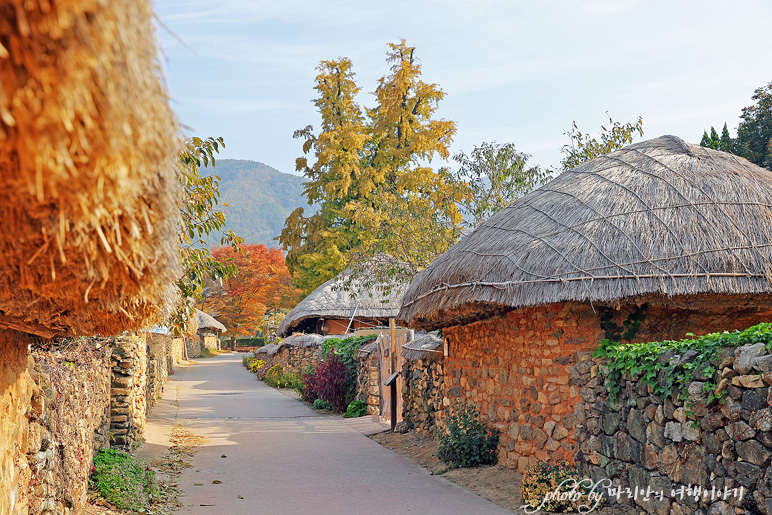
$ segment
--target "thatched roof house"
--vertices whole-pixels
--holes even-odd
[[[101,3],[66,0],[52,4],[7,2],[0,6],[0,223],[0,327],[11,327],[46,336],[54,334],[108,334],[145,327],[163,316],[174,299],[172,284],[179,273],[176,229],[177,215],[175,196],[178,188],[172,161],[178,147],[175,122],[161,78],[150,3],[143,0],[123,0]]]
[[[419,274],[406,293],[399,317],[411,327],[428,329],[468,322],[509,309],[567,301],[614,303],[626,298],[672,302],[676,296],[705,294],[734,296],[734,302],[755,302],[772,292],[772,173],[738,157],[691,144],[671,135],[629,146],[573,169],[500,211]],[[754,301],[748,295],[763,295]]]
[[[736,156],[689,144],[671,135],[625,147],[566,172],[497,213],[421,272],[407,291],[398,319],[412,328],[442,329],[445,348],[443,405],[458,399],[475,403],[485,417],[500,428],[499,462],[522,469],[536,461],[574,461],[577,444],[574,407],[580,403],[580,390],[592,396],[592,388],[581,388],[575,381],[570,367],[587,358],[604,336],[623,341],[646,341],[682,338],[687,332],[700,333],[743,328],[772,318],[772,173]]]
[[[198,332],[226,332],[226,327],[212,316],[200,310],[196,309],[195,312],[196,324]]]
[[[325,334],[344,334],[352,318],[351,330],[363,327],[371,327],[388,323],[388,319],[396,316],[402,304],[402,297],[408,284],[403,283],[392,286],[388,291],[378,287],[367,289],[362,279],[349,279],[346,271],[321,285],[298,304],[287,316],[279,327],[278,334],[284,336],[297,332]]]

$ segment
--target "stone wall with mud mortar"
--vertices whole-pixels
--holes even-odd
[[[443,359],[428,359],[410,360],[406,359],[403,364],[401,376],[403,383],[402,393],[403,403],[403,419],[419,431],[432,432],[435,426],[436,413],[442,409],[444,372]]]
[[[111,421],[110,430],[113,441],[113,447],[130,450],[142,441],[146,417],[148,409],[148,354],[147,333],[141,333],[137,335],[125,335],[111,339],[112,351],[112,367]]]
[[[12,330],[0,329],[0,514],[19,515],[27,513],[30,472],[27,456],[29,445],[28,419],[27,414],[31,407],[31,401],[35,386],[27,370],[27,348],[35,340],[32,336]]]
[[[282,345],[273,357],[272,364],[279,364],[284,372],[291,372],[299,375],[307,367],[315,365],[319,360],[319,348],[315,347],[302,347],[298,346]]]
[[[438,420],[443,420],[445,408],[456,402],[467,402],[476,406],[483,417],[500,431],[499,460],[501,464],[520,470],[538,461],[567,461],[573,464],[578,445],[574,407],[581,402],[580,391],[583,381],[572,375],[570,367],[586,361],[605,334],[601,326],[601,311],[589,304],[573,303],[556,303],[548,305],[517,309],[501,315],[466,325],[444,328],[443,332],[448,349],[443,388],[443,410],[437,413]],[[687,332],[702,334],[729,329],[745,328],[770,318],[770,313],[753,310],[733,312],[730,304],[705,304],[699,310],[653,307],[648,309],[633,342],[683,338]],[[635,306],[622,306],[613,311],[613,322],[621,327]]]
[[[29,415],[28,443],[26,453],[31,473],[29,488],[29,511],[34,514],[43,513],[67,514],[85,503],[94,452],[100,448],[109,446],[109,414],[111,369],[109,339],[92,338],[64,340],[53,350],[32,350],[27,367],[35,384]]]
[[[663,493],[662,499],[622,495],[620,501],[648,512],[670,514],[693,513],[712,514],[757,513],[772,515],[772,426],[772,355],[766,354],[763,343],[724,350],[712,365],[717,368],[715,375],[706,376],[698,370],[683,399],[680,388],[674,387],[670,396],[663,398],[653,395],[650,387],[626,376],[618,399],[609,400],[600,370],[604,360],[585,359],[573,367],[574,376],[579,384],[582,401],[575,410],[576,436],[581,443],[577,461],[580,471],[597,481],[608,477],[615,484],[645,492],[648,488]],[[695,360],[696,352],[690,350],[679,356],[670,351],[660,356],[661,360],[677,360],[681,366]],[[724,401],[710,400],[703,387],[706,381],[717,383],[717,392],[726,392]],[[671,378],[661,375],[657,380],[660,385],[667,386]],[[707,497],[692,489],[692,497],[688,495],[690,487],[700,487]]]
[[[356,399],[367,403],[367,415],[380,415],[381,393],[379,383],[378,349],[377,348],[370,352],[361,355],[357,358],[357,395]]]

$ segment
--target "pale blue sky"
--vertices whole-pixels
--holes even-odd
[[[584,131],[596,133],[607,112],[617,121],[633,121],[639,114],[644,120],[645,139],[672,133],[697,144],[704,129],[727,122],[734,135],[741,108],[750,104],[754,89],[772,81],[772,3],[768,0],[530,0],[424,0],[380,2],[317,0],[156,0],[160,41],[173,107],[191,135],[225,137],[226,148],[220,157],[257,160],[285,172],[294,172],[294,160],[301,155],[301,142],[292,138],[293,131],[319,120],[313,105],[315,68],[321,60],[351,57],[362,93],[360,103],[371,107],[377,79],[389,72],[385,60],[386,44],[404,38],[417,48],[425,81],[439,84],[446,94],[437,115],[456,122],[458,130],[451,152],[468,151],[483,141],[514,142],[519,150],[532,154],[532,163],[556,167],[572,120]]]

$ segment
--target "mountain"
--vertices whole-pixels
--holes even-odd
[[[247,243],[255,243],[278,247],[278,241],[272,239],[280,234],[287,216],[298,207],[304,207],[308,215],[310,207],[303,195],[303,177],[281,172],[262,163],[247,160],[217,159],[215,168],[200,168],[203,176],[216,175],[220,177],[221,209],[225,212],[227,229],[232,230]],[[219,237],[211,234],[207,241],[211,247],[219,244]],[[223,202],[228,206],[222,207]]]

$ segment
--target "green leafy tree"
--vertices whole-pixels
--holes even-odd
[[[609,116],[609,127],[601,126],[601,131],[599,139],[592,137],[588,134],[580,132],[575,121],[572,124],[571,130],[564,133],[570,138],[570,143],[561,148],[563,156],[561,163],[563,170],[571,169],[585,162],[618,149],[633,142],[636,132],[639,136],[643,136],[643,123],[642,118],[638,117],[635,123],[627,123],[623,124],[616,122]]]
[[[413,48],[402,42],[388,44],[387,61],[392,65],[390,74],[380,79],[375,92],[376,105],[363,114],[354,97],[360,90],[348,58],[321,62],[315,86],[319,96],[314,102],[322,118],[321,129],[317,135],[310,126],[296,132],[295,137],[303,139],[303,156],[296,161],[296,168],[308,178],[305,193],[310,205],[318,205],[318,213],[306,218],[302,210],[296,210],[287,219],[279,240],[287,251],[287,263],[297,286],[308,292],[349,266],[378,262],[386,275],[411,275],[453,244],[460,236],[462,219],[457,205],[465,193],[446,170],[435,171],[427,165],[435,157],[447,158],[455,127],[454,122],[435,119],[434,114],[445,93],[435,84],[428,84],[420,80],[421,71]]]
[[[483,142],[480,146],[475,146],[469,156],[463,152],[457,154],[452,158],[461,165],[456,173],[456,181],[469,184],[470,194],[462,202],[466,225],[473,229],[493,214],[545,182],[549,175],[538,166],[526,168],[530,155],[517,151],[513,143],[500,144]]]
[[[183,139],[183,147],[179,154],[178,177],[183,187],[183,195],[180,202],[181,223],[179,245],[184,273],[177,283],[182,301],[168,323],[177,334],[185,332],[194,309],[188,300],[201,298],[203,287],[207,278],[217,280],[232,275],[236,270],[233,265],[226,265],[215,259],[205,245],[204,236],[218,231],[222,233],[221,244],[237,249],[242,240],[231,231],[223,231],[225,224],[225,214],[217,209],[219,204],[219,176],[202,177],[199,170],[203,166],[215,166],[215,155],[224,144],[222,138],[211,138],[204,139],[194,137]]]
[[[709,139],[709,147],[716,150],[719,150],[720,146],[720,140],[718,135],[717,132],[713,126],[711,126],[711,129]]]
[[[772,170],[772,81],[766,85],[755,90],[752,100],[756,103],[742,109],[741,121],[738,127],[738,135],[736,141],[736,148],[737,154],[760,166]]]

